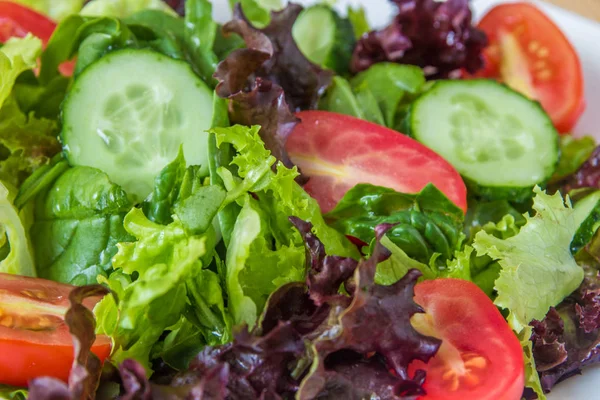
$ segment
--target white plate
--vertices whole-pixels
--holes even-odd
[[[560,27],[575,47],[581,59],[585,78],[585,92],[587,104],[587,109],[575,130],[576,135],[593,135],[600,143],[600,24],[589,20],[566,10],[535,0],[530,0],[542,8]],[[600,400],[600,366],[587,369],[582,376],[573,377],[558,385],[548,397],[549,400]],[[389,0],[336,0],[336,7],[344,14],[348,5],[364,5],[368,18],[372,26],[376,27],[385,25],[391,20],[394,10]],[[473,0],[475,18],[481,17],[490,7],[508,1],[496,0]],[[226,21],[230,16],[227,0],[213,0],[215,17],[220,21]],[[314,4],[316,0],[293,0],[304,5]]]

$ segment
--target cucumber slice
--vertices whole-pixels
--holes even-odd
[[[97,168],[107,173],[111,180],[124,188],[134,201],[141,201],[152,191],[155,176],[176,157],[182,144],[188,165],[201,165],[203,174],[208,175],[208,134],[204,131],[210,128],[213,114],[212,92],[194,73],[188,64],[149,50],[127,49],[111,52],[90,66],[77,78],[63,105],[63,125],[62,138],[65,155],[71,165],[82,165]]]
[[[292,29],[292,34],[296,43],[303,54],[312,62],[323,67],[333,70],[340,74],[344,74],[348,72],[353,50],[356,43],[354,36],[354,28],[349,20],[341,18],[333,9],[326,5],[320,4],[305,9],[298,17]]]
[[[462,174],[470,189],[479,195],[488,199],[506,199],[520,201],[532,196],[532,187],[537,184],[543,184],[550,178],[558,162],[558,134],[549,118],[538,103],[530,100],[506,86],[490,80],[470,80],[466,81],[439,81],[413,104],[409,117],[410,134],[445,158]]]

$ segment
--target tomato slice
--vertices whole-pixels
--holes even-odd
[[[413,139],[385,127],[349,116],[323,111],[305,111],[297,114],[301,121],[292,132],[286,143],[286,148],[292,161],[301,168],[302,172],[310,178],[304,189],[319,202],[323,212],[331,211],[348,190],[360,183],[367,183],[391,188],[403,193],[417,193],[431,182],[461,208],[466,211],[466,188],[458,172],[438,154]]]
[[[442,344],[437,354],[426,364],[421,361],[416,361],[411,364],[409,372],[414,373],[416,369],[423,369],[427,373],[424,388],[428,394],[419,398],[425,400],[520,400],[524,386],[524,364],[522,350],[519,341],[490,299],[472,282],[456,279],[437,279],[416,284],[414,301],[425,309],[425,314],[417,314],[411,319],[411,323],[420,333],[436,337],[442,340]]]
[[[0,273],[0,383],[16,386],[26,386],[29,380],[41,376],[48,376],[67,381],[74,358],[74,352],[72,339],[64,319],[65,314],[70,306],[68,296],[73,286],[35,278],[30,278]],[[91,350],[103,361],[110,355],[111,343],[108,337],[99,334]],[[88,297],[83,304],[91,310],[100,299]]]
[[[56,28],[56,24],[51,19],[27,7],[8,1],[0,1],[0,42],[5,43],[10,37],[23,37],[30,33],[41,39],[45,43],[47,42]]]
[[[495,7],[480,21],[479,26],[488,36],[490,43],[484,53],[486,66],[477,76],[498,79],[531,98],[539,101],[550,116],[557,130],[562,133],[568,132],[574,127],[585,108],[583,73],[578,55],[569,41],[557,26],[542,12],[531,3],[507,3]]]

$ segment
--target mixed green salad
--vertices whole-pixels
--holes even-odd
[[[229,1],[234,17],[222,26],[212,18],[214,4],[207,0],[82,0],[0,2],[0,397],[11,399],[301,399],[543,399],[554,385],[600,359],[600,153],[593,138],[569,135],[585,107],[580,60],[565,36],[540,10],[525,2],[497,6],[475,27],[467,0],[391,0],[398,7],[388,26],[372,30],[361,7],[340,14],[328,1],[308,7],[271,0]]]

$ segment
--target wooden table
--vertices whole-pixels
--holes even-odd
[[[593,19],[600,21],[600,0],[545,0],[549,2],[578,13],[588,18]]]

